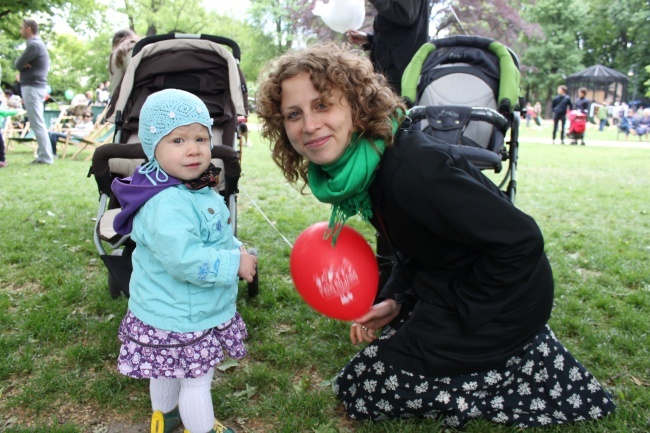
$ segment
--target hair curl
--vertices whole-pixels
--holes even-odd
[[[375,72],[372,64],[362,51],[353,48],[348,44],[339,44],[330,42],[290,51],[273,60],[266,65],[259,77],[259,85],[256,95],[256,109],[261,125],[261,136],[269,141],[273,161],[278,165],[289,182],[307,181],[308,160],[297,153],[290,143],[284,127],[284,120],[281,113],[282,91],[281,85],[283,81],[304,72],[308,73],[314,86],[325,100],[331,96],[333,90],[339,90],[351,106],[353,124],[357,132],[367,137],[384,140],[387,146],[393,145],[392,118],[407,110],[399,96],[392,91],[384,76]]]

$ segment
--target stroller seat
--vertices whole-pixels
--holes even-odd
[[[238,65],[240,54],[238,45],[232,40],[217,36],[203,35],[167,34],[144,38],[135,45],[132,57],[124,76],[118,85],[107,111],[108,120],[115,123],[116,132],[113,143],[106,144],[96,149],[93,155],[90,173],[96,180],[100,196],[93,237],[96,248],[108,271],[108,284],[111,295],[116,297],[123,293],[128,296],[129,281],[132,270],[131,257],[135,244],[130,237],[117,234],[113,228],[113,222],[121,207],[111,190],[111,183],[116,178],[130,177],[147,159],[137,136],[140,111],[147,97],[153,93],[168,88],[177,88],[194,94],[205,103],[213,120],[211,161],[220,170],[219,183],[214,189],[224,197],[230,214],[230,223],[234,234],[237,235],[237,202],[238,182],[241,175],[241,155],[234,148],[238,116],[247,116],[247,91],[244,77]],[[248,284],[248,296],[256,296],[258,292],[258,273],[252,282]]]
[[[455,36],[447,38],[432,40],[421,47],[408,65],[402,77],[402,95],[409,105],[416,105],[408,113],[413,122],[412,127],[417,128],[441,140],[458,146],[462,154],[480,170],[490,169],[497,173],[501,173],[503,161],[509,161],[508,169],[499,187],[507,185],[505,193],[514,202],[516,184],[514,179],[517,159],[519,120],[519,89],[520,77],[518,60],[515,54],[505,46],[491,39],[475,36]],[[506,134],[510,130],[510,140],[506,141]]]

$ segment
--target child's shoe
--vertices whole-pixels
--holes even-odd
[[[233,428],[225,426],[215,419],[214,425],[212,431],[211,429],[209,433],[238,433]],[[184,430],[184,433],[191,433],[187,430]]]
[[[177,406],[175,409],[167,413],[163,413],[160,411],[155,411],[152,416],[151,425],[151,433],[171,433],[181,424],[181,420],[179,410]]]

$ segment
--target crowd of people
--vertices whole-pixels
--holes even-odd
[[[569,96],[567,86],[561,84],[557,89],[557,93],[551,102],[552,124],[552,143],[555,144],[558,136],[561,144],[565,144],[565,135],[572,139],[571,144],[585,144],[584,140],[588,122],[597,125],[599,133],[615,127],[628,140],[630,135],[637,135],[639,139],[650,138],[650,108],[642,106],[632,107],[625,102],[621,103],[617,102],[613,103],[605,98],[601,103],[596,103],[587,97],[588,89],[582,87],[578,89],[578,98],[573,102]],[[543,120],[541,103],[538,101],[533,105],[528,101],[522,111],[522,115],[526,120],[526,127],[531,127],[531,121],[541,130]]]

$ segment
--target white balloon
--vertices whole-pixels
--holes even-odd
[[[365,16],[365,5],[364,0],[328,0],[330,1],[326,4],[321,1],[316,1],[313,10],[313,14],[321,17],[327,26],[333,30],[340,33],[344,33],[350,30],[357,30],[362,26]]]

